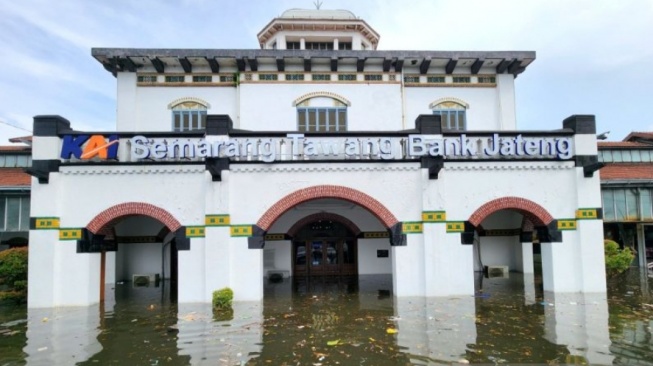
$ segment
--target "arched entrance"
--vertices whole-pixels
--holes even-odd
[[[100,281],[100,303],[104,302],[107,296],[112,297],[117,293],[108,293],[106,288],[120,290],[139,287],[160,287],[161,295],[173,301],[177,300],[177,244],[174,235],[182,226],[169,212],[151,204],[139,202],[129,202],[113,206],[99,213],[86,227],[88,248],[81,250],[88,252],[99,252],[101,256]]]
[[[505,197],[490,201],[478,208],[469,218],[469,222],[474,229],[474,267],[476,271],[483,271],[486,277],[508,277],[510,272],[518,272],[523,274],[525,295],[527,300],[534,301],[535,288],[543,289],[543,279],[542,272],[543,264],[539,249],[539,241],[549,242],[554,240],[559,233],[554,227],[555,221],[552,215],[540,205],[528,199],[517,197]],[[480,279],[481,289],[483,275]]]
[[[357,237],[360,233],[358,227],[350,220],[340,215],[324,213],[310,215],[299,221],[289,230],[288,234],[292,239],[292,270],[293,276],[354,275],[358,274],[357,243]]]

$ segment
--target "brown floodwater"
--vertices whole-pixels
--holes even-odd
[[[232,312],[214,313],[208,304],[175,304],[168,302],[165,287],[132,287],[129,283],[115,286],[115,297],[102,306],[28,310],[23,306],[1,305],[0,310],[0,365],[345,365],[523,364],[653,365],[653,278],[633,268],[627,275],[609,281],[608,295],[556,294],[542,292],[539,277],[510,273],[509,278],[485,278],[477,275],[475,296],[440,298],[393,298],[392,276],[328,277],[266,283],[264,301],[234,303]]]

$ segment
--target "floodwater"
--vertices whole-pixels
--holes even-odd
[[[115,297],[103,307],[65,308],[27,311],[24,307],[0,306],[0,365],[325,365],[404,365],[479,364],[532,364],[653,365],[653,279],[633,268],[627,275],[610,281],[608,295],[554,294],[542,292],[540,279],[511,272],[508,278],[477,278],[477,296],[449,298],[393,298],[391,276],[376,276],[317,278],[295,282],[267,283],[264,302],[234,303],[233,313],[214,314],[207,304],[170,304],[159,286],[133,288],[128,284],[116,286]]]

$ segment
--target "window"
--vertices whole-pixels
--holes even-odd
[[[262,81],[274,81],[278,80],[278,75],[276,74],[259,74],[259,80]]]
[[[338,47],[340,51],[341,50],[352,50],[352,43],[350,42],[340,42]]]
[[[382,75],[378,74],[365,74],[364,77],[365,81],[382,81]]]
[[[184,76],[182,75],[168,75],[170,76],[165,76],[165,82],[168,83],[180,83],[184,82]]]
[[[453,83],[469,83],[471,82],[471,78],[466,76],[454,76],[453,79]]]
[[[339,74],[338,76],[338,80],[341,81],[356,81],[356,74]]]
[[[300,42],[287,42],[286,45],[286,49],[292,50],[293,49],[300,49]]]
[[[333,42],[306,42],[304,47],[308,50],[333,50],[334,46]]]
[[[304,74],[286,74],[285,77],[287,81],[303,81],[304,79]]]
[[[153,83],[157,82],[157,76],[155,75],[139,75],[137,78],[137,82],[142,83]]]
[[[430,83],[445,83],[445,77],[443,76],[428,76],[427,78],[427,82]]]
[[[7,155],[0,155],[0,167],[12,168],[19,167],[31,167],[31,155],[25,155],[9,154]]]
[[[298,118],[298,131],[305,132],[341,132],[347,130],[347,111],[346,107],[311,107],[303,108],[297,108]]]
[[[198,76],[193,76],[193,82],[200,83],[208,83],[212,82],[212,76],[208,75],[196,75]]]
[[[233,82],[235,81],[235,77],[232,75],[220,75],[220,82]]]
[[[312,80],[315,81],[327,81],[331,80],[331,75],[329,74],[313,74],[312,76]]]
[[[433,109],[433,114],[441,116],[443,129],[466,131],[466,110],[465,106],[455,102],[447,102],[449,101],[436,104]]]
[[[419,83],[420,81],[420,80],[419,76],[404,76],[404,82],[407,83]]]
[[[651,162],[651,150],[637,149],[603,149],[598,151],[599,161],[609,163],[615,162],[616,163],[626,162],[627,163],[636,163]]]
[[[26,196],[0,196],[0,230],[7,231],[25,231],[29,230],[30,212],[30,197]]]
[[[653,190],[650,188],[602,188],[603,211],[604,221],[630,221],[649,220],[653,219]]]
[[[492,76],[479,76],[478,79],[478,83],[492,83],[492,84],[496,83],[496,77]]]
[[[176,105],[172,108],[172,117],[173,131],[177,132],[199,130],[205,129],[207,110],[206,106],[196,102],[189,101],[187,102],[183,102]]]

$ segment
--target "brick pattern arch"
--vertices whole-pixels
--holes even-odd
[[[323,212],[309,215],[299,220],[288,230],[287,234],[292,237],[294,237],[300,229],[301,229],[306,225],[316,221],[323,220],[334,221],[338,222],[342,224],[346,227],[356,236],[361,232],[357,225],[347,218],[343,216],[336,214]]]
[[[477,227],[489,216],[497,211],[506,209],[516,211],[522,214],[536,226],[545,226],[551,222],[554,218],[542,207],[536,203],[527,199],[518,197],[503,197],[486,203],[476,210],[469,218],[469,222],[476,227]]]
[[[366,209],[376,217],[389,229],[399,221],[384,205],[372,197],[360,191],[348,187],[332,185],[320,185],[299,190],[285,196],[266,211],[257,223],[257,226],[266,231],[270,228],[275,221],[288,210],[302,203],[313,200],[325,198],[331,198],[340,199],[357,204]]]
[[[181,227],[181,224],[167,211],[151,204],[140,202],[129,202],[113,206],[103,211],[90,221],[86,228],[94,234],[102,233],[109,234],[113,226],[126,217],[138,215],[147,216],[159,221],[167,227],[171,231],[175,231]]]

